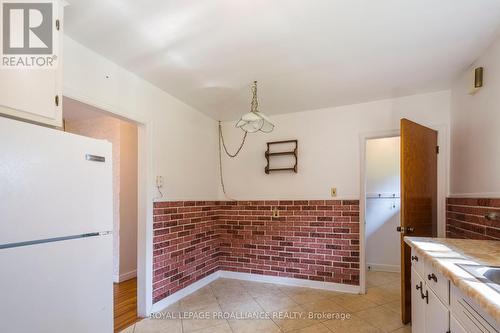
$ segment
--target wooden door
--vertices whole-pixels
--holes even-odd
[[[403,118],[401,124],[401,235],[400,239],[401,247],[401,288],[402,320],[405,324],[411,321],[411,248],[404,243],[404,236],[413,236],[436,237],[437,231],[437,132],[433,130]]]

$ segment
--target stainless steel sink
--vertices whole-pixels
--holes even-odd
[[[488,267],[488,268],[484,274],[483,274],[485,278],[486,278],[492,282],[498,284],[500,284],[500,267]]]
[[[500,293],[500,267],[494,266],[471,265],[469,264],[459,264],[458,266],[463,269],[470,274],[480,281],[487,284],[490,287]]]

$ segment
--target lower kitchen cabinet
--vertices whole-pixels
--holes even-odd
[[[412,306],[411,310],[412,322],[412,333],[425,332],[425,302],[422,297],[422,291],[425,284],[416,271],[412,266],[411,273],[412,292],[411,294]]]
[[[445,333],[449,331],[449,311],[447,307],[440,301],[436,295],[430,288],[426,287],[426,290],[424,291],[425,309],[425,333],[437,333],[441,332]]]
[[[417,253],[413,250],[412,254],[415,259],[412,263],[411,274],[411,297],[412,333],[500,333],[500,327],[497,322],[480,307],[474,300],[467,296],[437,270],[428,262],[420,256],[417,259]]]
[[[457,320],[453,315],[450,315],[450,333],[468,333]]]
[[[439,299],[436,295],[427,285],[414,268],[411,271],[412,295],[412,333],[445,333],[449,331],[449,310]]]

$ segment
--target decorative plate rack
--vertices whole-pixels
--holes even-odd
[[[283,141],[267,142],[267,151],[265,152],[265,156],[267,161],[267,165],[265,168],[265,173],[268,174],[271,172],[280,171],[292,171],[297,173],[298,157],[298,151],[297,153],[298,145],[298,140],[287,140]],[[273,168],[270,167],[270,160],[272,157],[283,156],[288,156],[286,155],[293,156],[293,160],[294,164],[289,167]],[[293,150],[283,151],[276,150],[278,151],[271,150],[271,146],[277,146],[277,147],[285,145],[289,145],[294,144]]]

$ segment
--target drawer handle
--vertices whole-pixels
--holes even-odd
[[[415,261],[418,262],[418,257],[416,256],[411,256],[411,261]]]
[[[428,279],[429,281],[432,280],[437,283],[437,278],[435,274],[433,273],[429,274],[428,275]]]
[[[429,302],[428,290],[425,291],[425,296],[421,290],[421,297],[422,299],[426,299],[426,304],[430,303]]]

